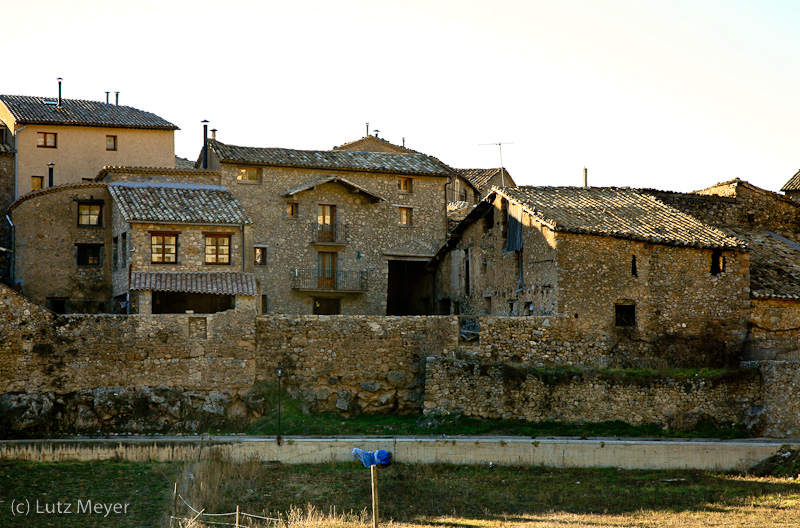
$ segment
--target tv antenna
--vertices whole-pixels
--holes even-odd
[[[503,164],[502,153],[502,145],[515,144],[512,142],[498,142],[494,143],[479,144],[480,146],[489,145],[495,145],[499,147],[500,164],[501,174],[501,186],[505,188],[505,181],[504,174],[505,172]]]

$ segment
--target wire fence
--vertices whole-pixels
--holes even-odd
[[[204,509],[199,510],[192,506],[177,490],[177,484],[176,482],[173,494],[173,510],[170,516],[170,528],[175,527],[177,522],[177,528],[190,528],[195,526],[199,522],[206,525],[232,526],[236,528],[246,528],[253,525],[248,519],[252,519],[266,521],[271,524],[289,528],[288,518],[279,512],[277,518],[253,514],[241,511],[238,505],[236,511],[227,513],[205,513]],[[179,516],[178,507],[178,498],[194,516],[186,517]],[[231,518],[232,522],[224,522],[221,518]],[[221,520],[211,520],[208,518],[215,518]]]

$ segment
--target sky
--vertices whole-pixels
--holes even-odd
[[[455,168],[487,168],[500,166],[500,146],[504,165],[519,185],[581,185],[585,166],[591,186],[626,186],[691,192],[735,177],[776,192],[800,167],[800,43],[795,29],[800,19],[800,3],[793,0],[407,0],[155,1],[40,0],[35,2],[5,0],[1,10],[4,48],[0,93],[12,95],[57,96],[57,77],[63,77],[63,97],[105,101],[105,91],[120,92],[120,103],[155,113],[177,125],[175,154],[195,160],[202,145],[202,120],[208,120],[221,142],[244,146],[324,150],[365,136],[367,125],[382,138],[438,158]]]

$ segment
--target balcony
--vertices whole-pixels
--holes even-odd
[[[348,243],[347,230],[348,225],[336,222],[331,224],[314,224],[313,237],[312,243],[324,245],[343,245]]]
[[[320,273],[317,269],[293,269],[291,277],[291,288],[295,290],[304,291],[352,292],[363,292],[367,291],[367,270],[362,270],[358,271],[328,270]]]

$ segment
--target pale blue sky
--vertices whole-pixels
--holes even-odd
[[[795,29],[800,21],[800,3],[789,1],[694,0],[634,1],[621,0],[365,1],[156,1],[118,2],[46,0],[3,5],[4,72],[0,94],[56,95],[56,77],[64,77],[64,97],[103,100],[105,91],[121,91],[120,102],[153,112],[182,127],[176,134],[176,154],[194,159],[201,148],[201,120],[208,118],[223,142],[249,146],[324,149],[364,136],[366,121],[386,139],[435,156],[455,167],[497,167],[498,149],[481,143],[509,142],[503,149],[504,163],[518,183],[536,185],[580,185],[583,167],[588,166],[590,184],[645,187],[688,191],[736,177],[776,191],[799,169],[800,49]]]

